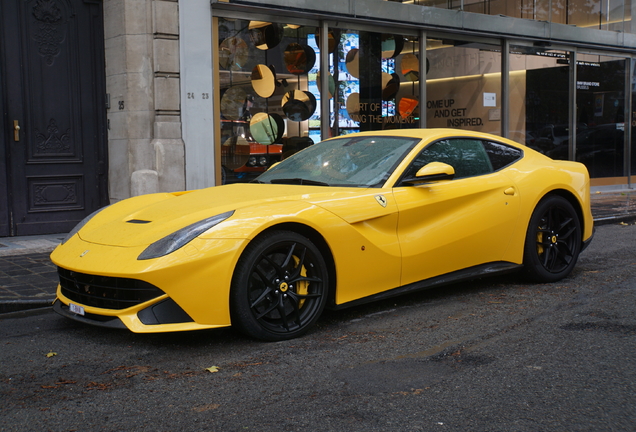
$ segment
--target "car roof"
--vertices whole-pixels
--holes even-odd
[[[495,135],[486,133],[467,130],[447,128],[415,128],[411,129],[396,129],[377,131],[368,131],[355,133],[355,136],[393,136],[419,138],[420,140],[431,141],[438,139],[454,137],[461,137],[493,140],[513,145],[517,147],[523,148],[523,144]],[[342,138],[350,135],[344,135],[339,137],[329,138],[331,139]]]

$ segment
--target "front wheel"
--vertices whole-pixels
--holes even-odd
[[[259,236],[247,247],[236,266],[231,289],[231,307],[232,323],[248,335],[261,340],[276,341],[291,339],[302,335],[313,326],[321,314],[327,302],[329,279],[326,263],[317,247],[307,238],[294,232],[286,231],[276,231]]]
[[[552,195],[543,199],[536,207],[531,218],[526,237],[524,253],[524,267],[527,275],[532,279],[538,282],[555,282],[567,276],[573,269],[577,261],[581,246],[581,224],[578,216],[571,203],[561,196]]]

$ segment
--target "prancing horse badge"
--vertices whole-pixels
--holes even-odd
[[[383,207],[386,207],[387,205],[387,200],[384,195],[375,195],[375,198],[378,203]]]

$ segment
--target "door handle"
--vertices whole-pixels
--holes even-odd
[[[505,195],[514,196],[515,194],[515,189],[514,187],[510,187],[506,189],[505,188],[504,193]]]
[[[13,121],[14,129],[14,141],[16,142],[20,141],[20,132],[19,134],[20,128],[18,119]]]

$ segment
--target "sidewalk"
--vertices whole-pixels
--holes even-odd
[[[57,284],[57,275],[55,266],[49,261],[49,253],[65,238],[64,234],[27,237],[0,237],[0,314],[5,313],[50,306],[55,297],[55,292]],[[592,209],[595,225],[636,221],[636,191],[632,189],[620,191],[596,192],[592,194]]]
[[[627,189],[622,191],[600,192],[592,193],[591,198],[592,211],[595,225],[600,225],[608,223],[618,223],[622,221],[631,221],[636,219],[636,190],[632,189]]]

